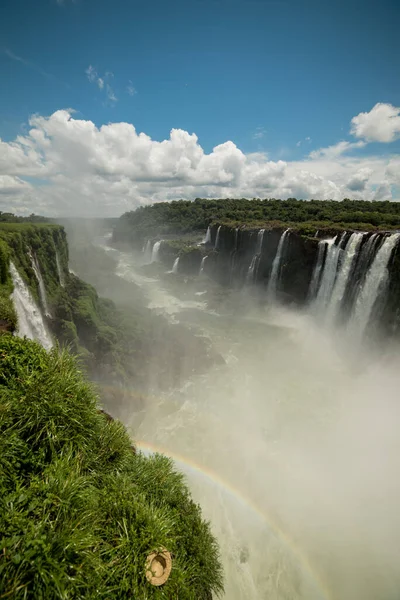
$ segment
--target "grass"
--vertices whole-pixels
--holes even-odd
[[[36,343],[4,334],[0,336],[0,519],[0,598],[49,600],[86,598],[207,600],[223,591],[222,572],[217,544],[197,505],[193,502],[182,475],[176,472],[171,461],[162,455],[147,457],[134,451],[126,431],[119,422],[109,420],[98,410],[96,393],[80,372],[74,357],[66,351],[55,349],[47,352]],[[144,567],[147,555],[153,550],[165,547],[174,555],[172,573],[165,585],[158,588],[147,583]]]

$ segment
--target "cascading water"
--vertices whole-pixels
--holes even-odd
[[[315,304],[318,311],[324,311],[328,303],[335,283],[337,272],[337,268],[341,250],[340,246],[345,234],[343,234],[338,244],[336,244],[337,236],[332,239],[326,241],[327,247],[326,257],[320,285],[316,299]]]
[[[204,270],[205,263],[208,257],[209,256],[204,256],[202,259],[199,272],[199,276],[203,274]]]
[[[155,243],[152,249],[151,260],[152,264],[154,262],[158,262],[159,260],[159,252],[162,241],[162,240],[156,242]]]
[[[362,336],[366,330],[371,317],[372,312],[388,281],[389,276],[388,269],[388,264],[393,251],[399,240],[400,234],[398,233],[387,236],[382,245],[377,252],[375,257],[366,275],[365,281],[357,297],[354,308],[350,327],[357,335]]]
[[[327,308],[327,321],[334,322],[340,310],[348,282],[353,270],[354,265],[364,234],[360,233],[352,233],[344,251],[343,259],[341,263]]]
[[[312,278],[309,289],[308,296],[308,300],[311,301],[316,297],[319,287],[322,270],[323,267],[326,248],[327,245],[325,240],[319,241],[318,250],[317,261],[314,269]]]
[[[57,269],[59,280],[61,287],[65,287],[65,280],[64,275],[62,271],[61,264],[59,256],[57,249],[55,253],[56,255],[56,261]]]
[[[39,264],[35,255],[31,252],[29,253],[31,260],[31,264],[38,282],[39,288],[40,299],[46,316],[51,317],[49,310],[47,300],[47,296],[46,291]]]
[[[179,257],[177,257],[174,262],[173,265],[172,270],[171,272],[175,274],[179,273],[178,272],[179,264]]]
[[[290,229],[288,227],[282,234],[279,241],[276,254],[273,263],[267,291],[270,298],[274,298],[276,295],[279,276],[279,272],[284,248],[285,241],[289,233]]]
[[[217,230],[216,241],[215,239],[215,244],[214,248],[217,250],[219,249],[220,239],[220,234],[221,226],[219,226]]]
[[[147,264],[148,263],[152,261],[152,244],[150,240],[147,240],[147,241],[143,248],[144,260]]]
[[[18,318],[18,324],[17,335],[21,337],[27,336],[30,339],[38,341],[47,349],[52,347],[52,342],[51,337],[46,328],[43,317],[32,296],[27,286],[22,279],[13,263],[10,263],[10,271],[13,282],[14,288],[12,295],[13,301]]]
[[[211,244],[211,230],[210,225],[207,229],[205,237],[203,241],[203,244]]]
[[[255,252],[252,258],[252,260],[248,269],[246,280],[249,282],[253,281],[256,276],[257,272],[257,267],[261,253],[262,249],[263,239],[265,229],[261,229],[258,231]]]

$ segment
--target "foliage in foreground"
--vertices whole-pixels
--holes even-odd
[[[34,598],[39,600],[89,598],[181,599],[206,600],[222,591],[222,575],[217,546],[207,523],[202,520],[199,507],[193,502],[181,475],[175,472],[170,460],[160,455],[146,457],[133,451],[128,435],[119,422],[107,420],[97,409],[95,392],[78,371],[74,358],[67,352],[46,351],[36,343],[6,334],[0,336],[0,539],[2,552],[0,562],[0,598]],[[173,570],[166,584],[157,589],[146,582],[144,565],[149,552],[164,546],[173,554]]]

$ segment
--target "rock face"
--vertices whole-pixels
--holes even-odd
[[[237,229],[222,225],[219,232],[218,241],[218,248],[215,248],[218,227],[214,224],[211,228],[211,243],[209,247],[209,258],[205,265],[205,272],[222,284],[240,288],[245,282],[266,286],[270,278],[280,239],[284,231],[283,227],[267,229],[261,235],[259,229],[255,230],[241,228]],[[300,304],[306,301],[309,287],[318,252],[318,239],[303,237],[294,231],[289,231],[285,237],[279,266],[277,290],[280,300],[294,302]]]

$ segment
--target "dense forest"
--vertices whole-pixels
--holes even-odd
[[[346,199],[340,202],[328,200],[313,200],[307,201],[291,198],[287,200],[271,199],[225,199],[211,200],[198,198],[192,202],[184,200],[165,202],[139,208],[123,215],[116,226],[116,241],[129,241],[171,234],[183,234],[205,230],[211,223],[238,224],[259,227],[268,222],[277,222],[285,224],[313,224],[313,227],[333,225],[350,229],[365,228],[393,229],[400,226],[400,203],[385,201],[358,201]]]

